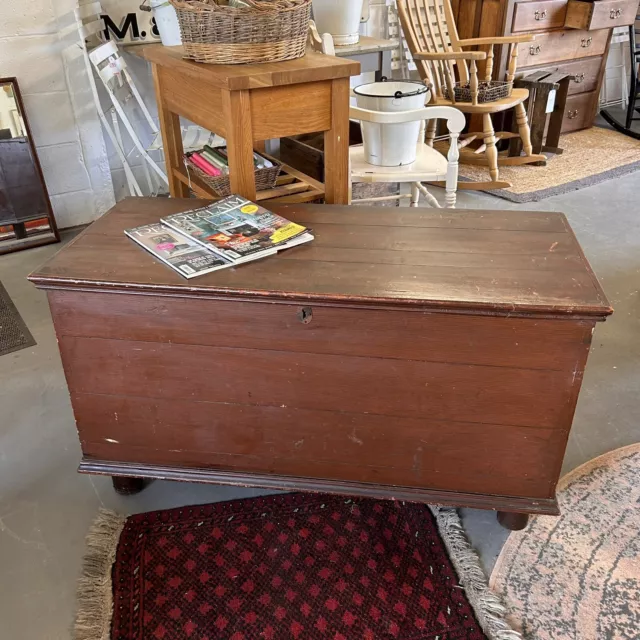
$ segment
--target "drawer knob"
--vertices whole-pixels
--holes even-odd
[[[581,41],[581,47],[586,48],[590,46],[592,42],[592,37],[587,37],[589,38],[582,38]]]
[[[312,320],[313,315],[312,308],[308,307],[303,307],[297,314],[299,321],[303,324],[309,324]]]
[[[540,54],[541,50],[541,49],[540,45],[530,45],[530,49],[529,49],[531,57],[532,56],[534,56]]]
[[[574,119],[578,116],[579,112],[579,111],[577,108],[576,110],[568,112],[568,119]]]
[[[622,13],[622,10],[620,9],[611,9],[610,12],[610,19],[615,19],[621,17]]]
[[[579,84],[584,82],[585,74],[583,73],[579,73],[581,74],[575,74],[573,77],[574,82]]]
[[[538,21],[543,20],[546,18],[547,14],[547,10],[543,10],[541,13],[538,9],[534,13],[535,20]]]

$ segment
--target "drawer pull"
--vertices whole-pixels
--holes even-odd
[[[567,115],[568,115],[568,119],[575,119],[578,115],[579,114],[579,110],[577,109],[573,111],[569,111]]]
[[[581,41],[581,47],[584,48],[588,48],[592,43],[592,37],[587,37],[589,38],[582,38]]]
[[[529,51],[531,56],[534,56],[540,54],[541,50],[541,49],[540,45],[530,45],[530,47]]]
[[[576,74],[573,76],[573,80],[574,82],[579,84],[584,82],[585,74],[583,73],[579,73],[581,74]]]
[[[534,14],[535,20],[538,21],[543,20],[546,18],[547,14],[547,10],[543,10],[541,13],[539,10],[536,10]]]
[[[622,13],[622,10],[620,9],[611,9],[610,12],[610,19],[615,19],[621,17]]]
[[[303,307],[297,314],[299,321],[303,324],[309,324],[312,320],[313,313],[312,308],[308,307]]]

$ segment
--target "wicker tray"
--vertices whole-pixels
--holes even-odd
[[[226,5],[227,0],[170,0],[177,13],[186,57],[199,62],[217,64],[238,64],[282,61],[302,57],[305,53],[310,20],[311,0],[245,0],[237,7]]]
[[[512,83],[501,81],[495,81],[487,82],[483,81],[478,83],[478,103],[485,103],[494,101],[511,96]],[[472,102],[471,89],[469,83],[462,84],[460,83],[455,83],[454,88],[455,100],[458,102]],[[448,87],[443,87],[443,95],[445,99],[451,99]]]
[[[214,177],[207,174],[191,161],[189,157],[185,155],[184,160],[188,174],[193,174],[208,185],[216,194],[223,197],[232,194],[229,175],[225,175]],[[260,191],[274,188],[279,174],[283,165],[274,163],[274,166],[270,168],[256,169],[255,173],[256,187],[256,191]]]

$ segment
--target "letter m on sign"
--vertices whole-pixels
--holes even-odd
[[[117,41],[126,40],[136,40],[140,39],[140,35],[136,13],[126,13],[121,20],[119,26],[107,15],[102,15],[106,26],[104,34],[106,40],[111,40],[111,33]]]

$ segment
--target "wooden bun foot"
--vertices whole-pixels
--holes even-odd
[[[524,529],[527,525],[529,518],[529,514],[499,511],[497,514],[497,519],[501,526],[512,531],[519,531]]]
[[[113,476],[112,479],[114,490],[120,495],[124,496],[137,494],[143,490],[145,486],[145,480],[142,478],[138,478],[122,476]]]

